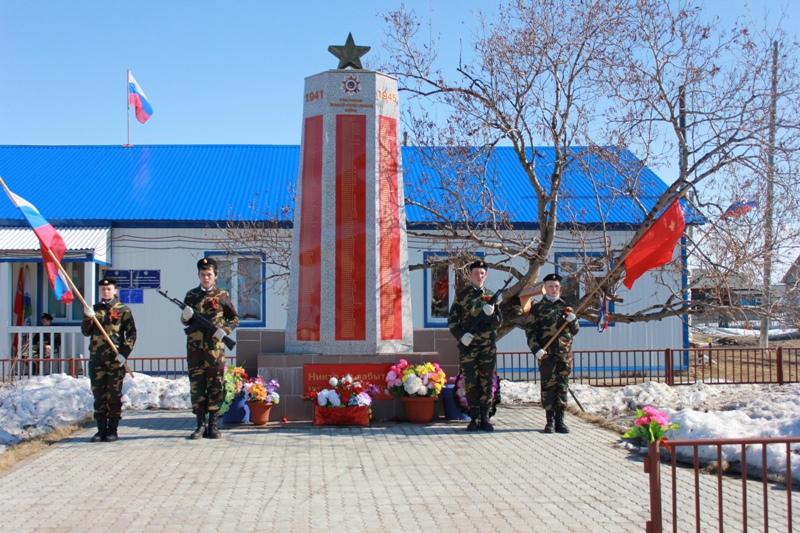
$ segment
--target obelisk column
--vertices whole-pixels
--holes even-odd
[[[399,107],[396,79],[382,73],[360,69],[359,53],[368,47],[356,47],[349,35],[347,45],[330,50],[342,59],[338,68],[305,79],[303,128],[296,198],[285,353],[344,354],[374,354],[412,351],[413,343],[402,173],[398,138]]]

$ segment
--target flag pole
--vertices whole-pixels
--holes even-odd
[[[577,316],[591,301],[593,296],[598,292],[618,269],[623,265],[626,258],[633,250],[637,242],[647,233],[646,229],[635,242],[628,244],[628,248],[620,255],[611,271],[605,276],[587,296],[584,296],[583,301],[573,313]],[[558,336],[565,328],[568,323],[565,321],[558,329],[555,333],[542,349],[546,352],[548,348]],[[682,192],[681,190],[673,201],[679,201],[689,189],[685,188]],[[648,229],[649,230],[658,219],[653,219],[653,221]]]
[[[130,85],[129,81],[130,77],[130,72],[128,69],[126,72],[126,93],[127,115],[127,143],[124,147],[128,147],[132,146],[130,142]]]
[[[90,307],[89,306],[57,258],[53,251],[48,248],[48,252],[53,260],[56,264],[73,291],[85,309]],[[95,324],[105,339],[116,355],[119,355],[119,352],[111,340],[108,334],[100,323],[96,316],[91,317]],[[123,364],[126,373],[130,374],[133,379],[134,375],[126,363]]]

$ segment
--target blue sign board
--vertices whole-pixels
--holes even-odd
[[[131,280],[132,276],[132,271],[128,270],[106,270],[103,275],[103,279],[109,278],[113,278],[117,280],[117,289],[127,289],[132,288]]]
[[[119,299],[120,302],[126,304],[144,304],[144,291],[141,289],[124,289],[118,291]]]
[[[132,287],[138,289],[160,289],[160,270],[132,270]]]

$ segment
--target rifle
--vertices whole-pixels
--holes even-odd
[[[472,333],[476,326],[488,318],[481,308],[481,312],[477,316],[473,317],[467,328],[465,328],[465,332]],[[497,303],[498,298],[511,282],[514,276],[510,276],[506,281],[502,288],[493,295],[485,304],[493,306]]]
[[[193,323],[183,330],[188,335],[198,330],[202,330],[207,342],[218,328],[207,318],[196,311],[192,317]],[[185,303],[168,295],[168,291],[163,291],[156,289],[157,292],[172,302],[179,306],[182,310],[188,306]],[[222,340],[228,349],[232,350],[237,343],[227,335]]]

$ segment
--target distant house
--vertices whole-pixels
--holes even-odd
[[[241,362],[254,361],[260,350],[280,351],[286,316],[286,296],[260,287],[247,287],[248,281],[264,273],[258,250],[243,249],[231,255],[219,247],[219,228],[233,219],[256,221],[260,212],[282,213],[281,207],[293,204],[292,187],[297,178],[299,146],[239,145],[155,145],[151,146],[0,146],[0,174],[13,191],[34,204],[60,232],[67,243],[66,269],[89,300],[95,301],[97,281],[110,274],[124,281],[122,296],[132,307],[139,332],[134,357],[183,356],[185,340],[177,308],[152,290],[158,287],[180,298],[198,282],[194,263],[201,257],[216,256],[222,267],[221,284],[230,290],[242,318],[236,353]],[[8,340],[0,343],[0,358],[9,357],[13,328],[13,297],[20,270],[29,267],[34,320],[46,311],[55,316],[54,326],[63,329],[66,356],[87,354],[85,341],[77,332],[82,313],[77,301],[68,306],[54,300],[43,271],[36,239],[12,203],[0,200],[0,299],[0,331]],[[615,204],[597,202],[592,181],[598,177],[611,182],[619,178],[611,165],[598,164],[571,169],[564,178],[568,188],[562,208],[573,215],[581,230],[563,231],[553,247],[550,271],[569,272],[601,252],[580,245],[573,232],[581,231],[587,242],[619,249],[629,238],[641,219],[630,199],[618,199]],[[587,321],[577,340],[576,349],[658,348],[688,346],[688,330],[678,317],[655,322],[625,325],[600,333]],[[448,267],[411,271],[413,325],[417,332],[446,328],[446,313],[455,292],[455,272]],[[530,186],[511,148],[498,148],[492,166],[500,186],[497,191],[512,216],[512,228],[532,236],[537,229],[536,206],[530,198]],[[621,289],[626,303],[642,309],[663,299],[669,292],[687,286],[686,276],[668,276],[667,287],[655,283],[666,275],[657,271],[645,275],[630,292]],[[425,187],[425,174],[437,171],[426,164],[420,147],[402,148],[404,183]],[[641,202],[651,206],[667,186],[647,168],[640,167]],[[409,237],[409,260],[412,265],[445,252],[433,241]],[[528,352],[522,331],[516,331],[501,340],[499,350]],[[540,161],[536,169],[546,178],[553,165],[553,149],[536,148]],[[406,209],[409,227],[429,223],[420,209]],[[501,274],[491,275],[490,288],[502,284]],[[596,228],[604,226],[611,242],[605,243]],[[584,288],[579,285],[568,288],[574,296],[582,296]],[[290,236],[292,220],[279,220]],[[675,257],[683,261],[679,248]]]

